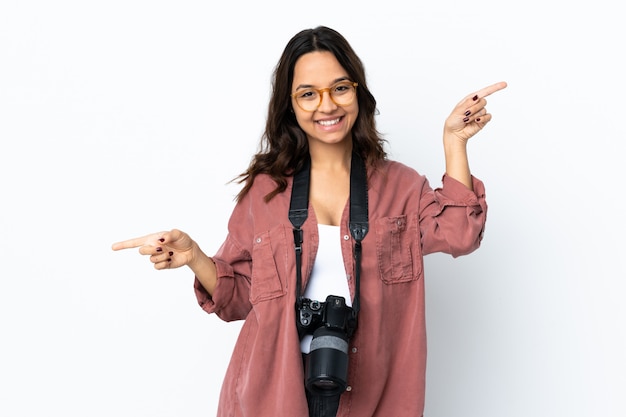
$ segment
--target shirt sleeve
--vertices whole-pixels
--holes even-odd
[[[216,313],[222,320],[229,321],[245,319],[252,307],[250,300],[252,261],[250,250],[238,242],[251,241],[250,232],[253,228],[252,221],[246,202],[237,204],[229,220],[228,235],[226,239],[215,255],[211,258],[217,268],[217,282],[215,290],[210,295],[196,278],[194,284],[194,290],[200,307],[208,313]]]
[[[250,284],[250,279],[246,276],[236,273],[232,266],[221,258],[213,257],[212,259],[216,266],[217,272],[217,285],[212,295],[208,293],[197,278],[195,278],[194,285],[194,290],[199,304],[202,309],[208,313],[215,313],[222,319],[226,321],[244,320],[251,308],[251,303],[249,302]]]
[[[433,190],[426,180],[423,186],[420,204],[419,219],[423,251],[424,254],[439,252],[447,253],[455,257],[471,253],[479,247],[482,240],[485,228],[487,208],[484,185],[480,180],[472,176],[473,191],[455,179],[444,174],[441,187]]]

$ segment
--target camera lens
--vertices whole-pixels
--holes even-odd
[[[348,338],[345,332],[325,327],[320,327],[314,332],[309,355],[307,356],[305,382],[307,389],[313,393],[324,396],[330,396],[342,393],[347,388],[348,354]]]
[[[340,387],[336,381],[328,379],[319,378],[310,382],[310,390],[318,393],[323,392],[325,393],[321,395],[334,395],[344,390],[340,390]]]

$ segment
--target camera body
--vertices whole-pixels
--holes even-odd
[[[305,384],[308,390],[319,395],[329,396],[339,394],[345,390],[347,386],[348,358],[349,339],[357,328],[356,314],[352,308],[345,303],[345,298],[329,294],[325,302],[303,298],[299,302],[297,306],[297,327],[300,338],[308,334],[313,335],[310,350],[305,363]]]

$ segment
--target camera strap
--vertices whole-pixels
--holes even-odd
[[[365,163],[357,153],[353,152],[351,161],[350,182],[350,211],[349,226],[350,232],[355,242],[354,248],[355,266],[355,296],[352,302],[352,307],[355,317],[360,308],[360,275],[362,250],[361,243],[368,231],[368,207],[367,184],[367,173]],[[289,218],[293,226],[296,261],[296,307],[300,306],[303,298],[302,285],[302,254],[303,232],[301,228],[308,216],[310,173],[310,156],[307,155],[304,165],[294,176],[289,213]]]

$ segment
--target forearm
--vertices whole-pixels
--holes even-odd
[[[472,190],[473,188],[471,176],[471,172],[469,166],[466,143],[460,143],[460,141],[452,139],[444,138],[444,148],[446,172],[447,175],[455,179],[465,185],[468,189]]]
[[[195,246],[193,260],[188,265],[204,288],[210,295],[212,295],[217,284],[217,270],[215,265],[211,258],[206,255],[196,244]]]
[[[460,182],[473,192],[472,178],[469,166],[466,146],[469,139],[481,130],[492,118],[491,114],[487,112],[485,106],[487,102],[485,97],[506,87],[506,82],[499,82],[468,95],[456,105],[452,112],[445,121],[444,126],[443,140],[446,163],[446,174]]]

